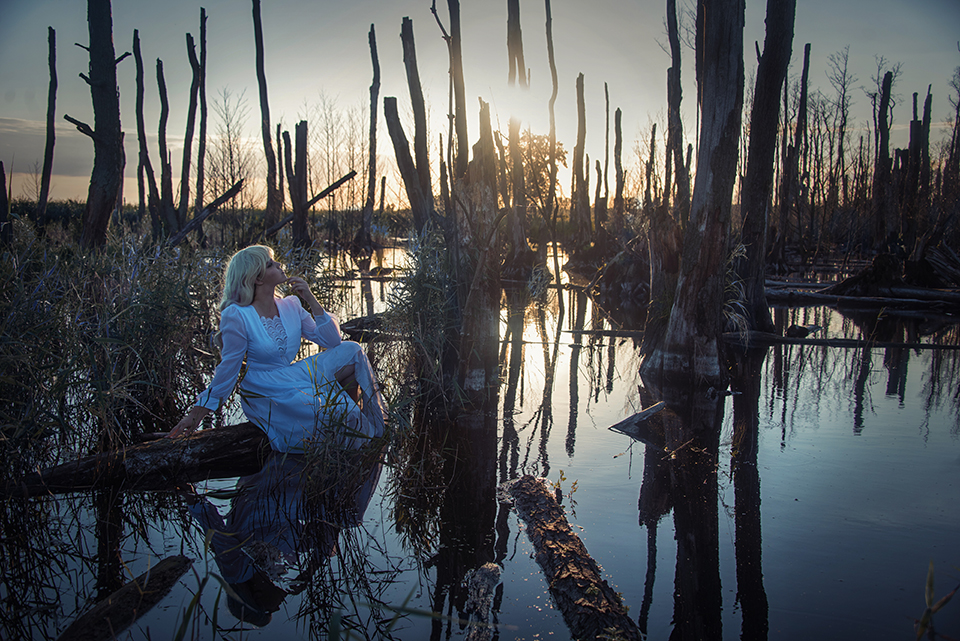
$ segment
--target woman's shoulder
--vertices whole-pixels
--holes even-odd
[[[237,304],[232,304],[221,311],[220,317],[222,324],[224,321],[231,322],[236,322],[240,321],[245,313],[247,313],[246,308],[253,308],[250,306],[241,306]]]

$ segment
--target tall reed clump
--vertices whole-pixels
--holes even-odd
[[[168,429],[201,383],[200,372],[211,372],[216,358],[209,347],[222,255],[192,255],[166,247],[143,247],[132,237],[113,238],[103,251],[83,255],[73,244],[60,244],[38,237],[29,223],[16,224],[14,241],[0,259],[0,435],[7,475],[43,464],[130,442],[138,433]]]

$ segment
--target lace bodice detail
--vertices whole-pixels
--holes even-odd
[[[278,315],[270,319],[260,316],[260,319],[267,332],[277,345],[278,354],[282,357],[285,356],[287,337],[280,315]]]

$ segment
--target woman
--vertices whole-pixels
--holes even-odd
[[[304,451],[312,441],[334,438],[347,448],[359,447],[365,440],[383,435],[383,403],[369,362],[358,343],[342,341],[337,319],[323,309],[305,281],[298,277],[287,277],[269,247],[256,245],[240,250],[230,259],[225,272],[219,336],[222,343],[221,360],[210,386],[199,396],[196,404],[167,436],[172,437],[189,434],[196,430],[205,416],[217,408],[233,391],[245,357],[246,372],[240,385],[241,404],[247,418],[266,433],[274,450],[285,452]],[[292,363],[300,348],[301,337],[313,341],[327,350]],[[275,288],[288,283],[296,296],[276,297]],[[302,309],[301,300],[310,308],[311,314]]]

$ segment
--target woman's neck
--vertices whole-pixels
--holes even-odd
[[[278,309],[276,305],[274,288],[270,288],[261,286],[257,286],[255,290],[252,306],[256,309],[260,316],[270,318],[278,314]]]

